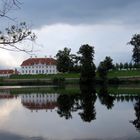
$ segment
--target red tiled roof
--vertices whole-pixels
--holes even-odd
[[[56,60],[52,58],[30,58],[22,62],[21,66],[28,66],[41,63],[42,64],[52,65],[56,65]]]
[[[47,103],[38,104],[40,103],[28,102],[22,102],[23,106],[24,106],[29,109],[39,109],[37,110],[42,109],[53,109],[59,105],[55,102]]]
[[[10,69],[8,70],[0,70],[0,74],[14,74],[14,70]]]
[[[4,94],[0,94],[0,99],[7,99],[14,98],[14,95]]]

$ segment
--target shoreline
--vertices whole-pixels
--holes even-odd
[[[59,83],[60,82],[54,83],[53,79],[49,78],[39,78],[27,79],[29,78],[25,79],[16,79],[4,78],[0,80],[0,86],[13,86],[11,85],[16,86],[16,85],[18,86],[22,86],[26,85],[25,86],[29,85],[33,86],[32,85],[36,86],[43,85],[52,85],[57,84],[55,85],[64,84],[79,84],[79,82],[80,78],[64,78],[65,80]],[[126,77],[119,77],[109,78],[108,80],[108,84],[118,85],[129,84],[139,84],[140,82],[140,76],[126,76],[128,77],[124,76]],[[96,77],[95,84],[103,85],[101,84],[103,83],[101,79],[97,78]]]

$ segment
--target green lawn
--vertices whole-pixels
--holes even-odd
[[[58,77],[71,78],[78,78],[80,77],[80,73],[61,73],[57,74],[53,74],[45,75],[41,74],[35,75],[13,75],[9,78],[14,79],[48,79],[46,78],[51,79],[54,77]],[[120,71],[110,71],[108,75],[110,77],[108,78],[119,77],[127,77],[132,76],[130,77],[135,76],[139,76],[140,78],[140,70],[122,70]],[[98,73],[97,76],[98,78]]]
[[[51,79],[54,77],[58,77],[71,78],[79,78],[80,76],[80,74],[78,73],[61,73],[59,74],[52,74],[46,75],[42,74],[34,75],[12,75],[11,74],[10,79],[48,79],[46,78]]]
[[[131,76],[129,77],[136,76],[140,76],[140,70],[122,70],[120,71],[110,71],[108,75],[110,78],[117,77],[126,77],[129,76],[127,77]]]

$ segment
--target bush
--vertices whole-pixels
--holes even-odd
[[[65,82],[65,78],[63,77],[55,77],[52,79],[52,83],[55,85],[63,85]]]
[[[119,84],[120,82],[119,78],[115,77],[116,78],[112,78],[108,80],[109,84]]]

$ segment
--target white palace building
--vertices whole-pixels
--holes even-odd
[[[56,74],[58,73],[56,64],[56,60],[52,58],[30,58],[22,62],[21,67],[20,75],[21,74]]]

